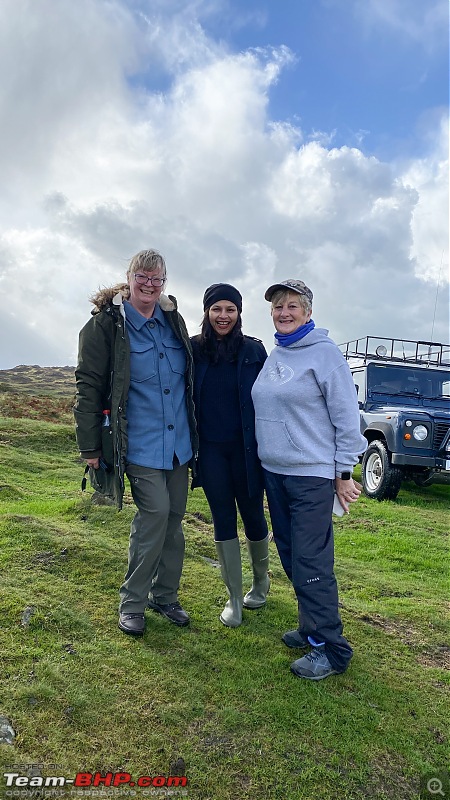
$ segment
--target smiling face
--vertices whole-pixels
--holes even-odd
[[[131,272],[128,276],[128,280],[130,288],[130,294],[129,301],[134,308],[146,318],[152,317],[156,303],[159,299],[164,287],[164,282],[159,286],[154,286],[150,279],[154,279],[159,283],[164,277],[163,271],[159,269],[148,271],[139,268],[136,272]],[[143,283],[145,277],[147,282]]]
[[[286,292],[272,304],[271,314],[273,319],[274,325],[278,333],[285,334],[291,334],[302,325],[310,321],[312,312],[307,299],[295,292]]]
[[[214,331],[218,337],[223,337],[230,333],[233,329],[238,319],[238,307],[233,303],[226,300],[220,300],[212,305],[208,311],[209,321]]]

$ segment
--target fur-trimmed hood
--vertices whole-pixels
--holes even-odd
[[[128,283],[122,283],[109,287],[105,287],[92,295],[90,299],[94,307],[92,314],[96,314],[103,310],[110,305],[118,306],[122,306],[124,300],[128,300],[130,296],[130,289]],[[158,301],[163,311],[177,311],[177,303],[176,298],[170,295],[161,294]]]

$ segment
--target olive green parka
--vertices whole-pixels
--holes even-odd
[[[113,491],[114,499],[120,510],[122,506],[128,437],[127,432],[127,402],[130,379],[130,345],[125,323],[123,300],[129,298],[129,288],[127,284],[121,284],[100,291],[91,298],[94,305],[92,316],[80,332],[79,341],[78,362],[75,373],[77,390],[74,411],[78,447],[83,458],[95,458],[103,455],[104,460],[114,468]],[[194,454],[191,465],[193,467],[198,448],[198,441],[193,404],[193,362],[191,344],[184,320],[178,312],[176,299],[172,296],[160,295],[159,304],[174,333],[183,344],[186,352],[186,369],[185,373],[186,399],[192,449]],[[103,410],[110,410],[110,428],[103,426]]]

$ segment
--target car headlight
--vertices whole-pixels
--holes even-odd
[[[415,439],[419,441],[423,441],[427,438],[428,434],[428,429],[423,425],[418,425],[413,428],[413,435]]]

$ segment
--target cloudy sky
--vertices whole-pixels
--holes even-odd
[[[90,314],[89,295],[97,288],[122,280],[129,257],[142,248],[154,247],[166,256],[169,274],[168,292],[175,294],[192,335],[198,332],[204,289],[213,282],[233,282],[244,294],[244,330],[272,346],[272,325],[263,291],[273,282],[294,276],[302,279],[315,291],[314,318],[338,343],[369,334],[448,342],[448,0],[76,0],[2,0],[0,7],[1,118],[0,247],[0,287],[3,298],[0,370],[20,364],[60,365],[75,364],[78,332]]]

